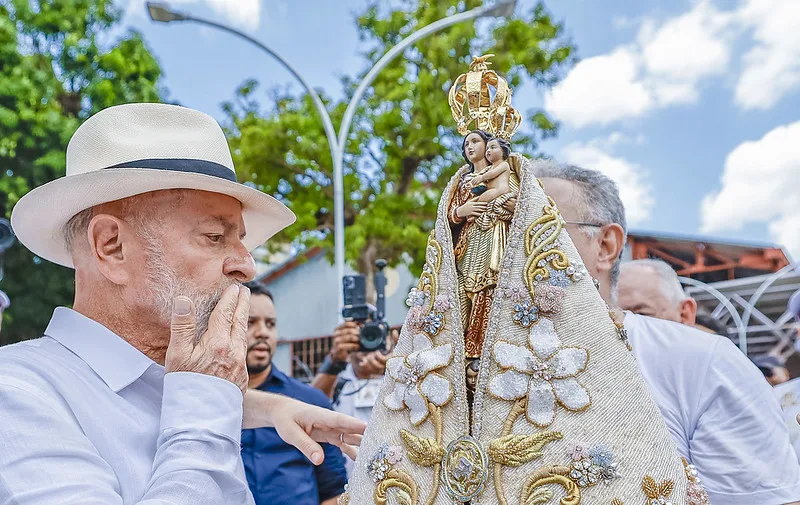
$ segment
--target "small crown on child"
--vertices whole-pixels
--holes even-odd
[[[478,57],[474,57],[468,72],[460,75],[454,82],[450,89],[448,99],[453,117],[456,122],[460,134],[465,135],[472,129],[482,129],[498,137],[510,140],[521,124],[522,118],[519,112],[511,106],[512,90],[505,79],[492,70],[488,70],[490,63],[489,59],[494,54],[489,54]],[[494,91],[492,99],[492,88]]]

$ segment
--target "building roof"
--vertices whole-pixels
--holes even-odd
[[[629,233],[630,255],[632,259],[657,258],[665,260],[681,275],[708,282],[715,282],[759,275],[777,271],[790,263],[790,256],[781,245],[728,240],[711,237],[670,234],[635,230]]]

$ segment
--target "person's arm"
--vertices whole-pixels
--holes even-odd
[[[473,183],[477,184],[485,182],[493,179],[501,175],[505,172],[510,170],[510,165],[506,161],[502,161],[497,167],[494,167],[483,174],[474,178]]]
[[[733,505],[781,505],[800,501],[800,467],[789,440],[789,435],[774,393],[757,368],[728,339],[721,339],[713,351],[708,371],[687,385],[698,389],[697,420],[693,432],[688,433],[691,461],[697,467],[711,502]]]
[[[357,351],[359,348],[359,336],[361,326],[357,323],[351,321],[347,321],[338,326],[334,331],[332,346],[331,350],[319,372],[312,381],[311,385],[321,391],[329,398],[333,397],[338,375],[346,368],[347,363],[350,353]]]
[[[259,390],[251,389],[246,392],[244,399],[244,415],[241,427],[245,429],[267,427],[274,427],[281,439],[297,448],[316,466],[324,461],[324,452],[319,443],[326,443],[334,445],[354,460],[366,425],[363,421],[313,405],[307,404],[285,396],[268,393]]]
[[[139,505],[246,504],[250,497],[239,454],[242,417],[242,393],[248,381],[245,365],[246,341],[245,336],[249,303],[249,290],[232,286],[225,291],[210,317],[207,330],[197,342],[195,309],[190,299],[182,297],[175,298],[171,324],[171,337],[166,356],[159,434],[149,478]],[[121,487],[113,469],[83,432],[70,410],[56,393],[41,391],[11,377],[6,377],[0,385],[0,405],[5,412],[13,413],[14,421],[0,423],[0,439],[4,442],[0,457],[0,502],[18,505],[122,504]]]
[[[311,386],[319,390],[329,398],[333,398],[335,388],[339,375],[321,372],[316,375],[311,383]]]
[[[193,373],[169,373],[165,378],[161,426],[150,478],[138,505],[209,505],[222,503],[242,505],[248,502],[248,489],[244,473],[235,472],[240,464],[239,441],[241,426],[241,392],[231,383],[215,377]],[[0,404],[4,412],[13,414],[13,418],[0,423],[0,438],[3,448],[0,454],[0,503],[19,505],[123,505],[122,486],[114,470],[86,436],[69,410],[61,400],[27,385],[13,382],[7,378],[0,386]]]

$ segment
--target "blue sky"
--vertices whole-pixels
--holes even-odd
[[[800,192],[793,190],[800,185],[800,29],[800,2],[793,0],[683,0],[679,1],[629,0],[563,0],[544,2],[555,18],[564,22],[568,35],[577,46],[580,61],[551,92],[528,84],[515,91],[516,108],[543,107],[563,124],[558,138],[544,142],[543,150],[556,158],[604,171],[619,183],[632,228],[684,234],[703,234],[750,241],[779,242],[800,258]],[[179,0],[172,6],[236,26],[261,40],[293,64],[312,85],[335,97],[342,94],[339,77],[363,71],[365,63],[359,56],[354,17],[365,8],[365,0]],[[219,104],[233,96],[235,88],[247,78],[258,78],[264,89],[283,84],[299,90],[289,74],[263,53],[231,35],[190,24],[155,25],[146,17],[142,0],[125,0],[127,5],[126,24],[140,30],[164,69],[168,98],[223,118]],[[517,12],[527,11],[535,2],[518,0]]]

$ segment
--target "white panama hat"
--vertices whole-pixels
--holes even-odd
[[[66,151],[66,176],[37,187],[22,197],[13,209],[11,222],[18,239],[36,255],[63,266],[73,267],[71,256],[67,249],[63,232],[66,223],[79,212],[97,205],[153,191],[169,189],[192,189],[218,193],[234,197],[242,203],[242,214],[247,233],[243,241],[250,251],[295,221],[295,214],[273,197],[237,182],[230,151],[222,129],[212,117],[202,112],[174,105],[151,103],[134,103],[111,107],[100,111],[82,124],[71,138]]]

